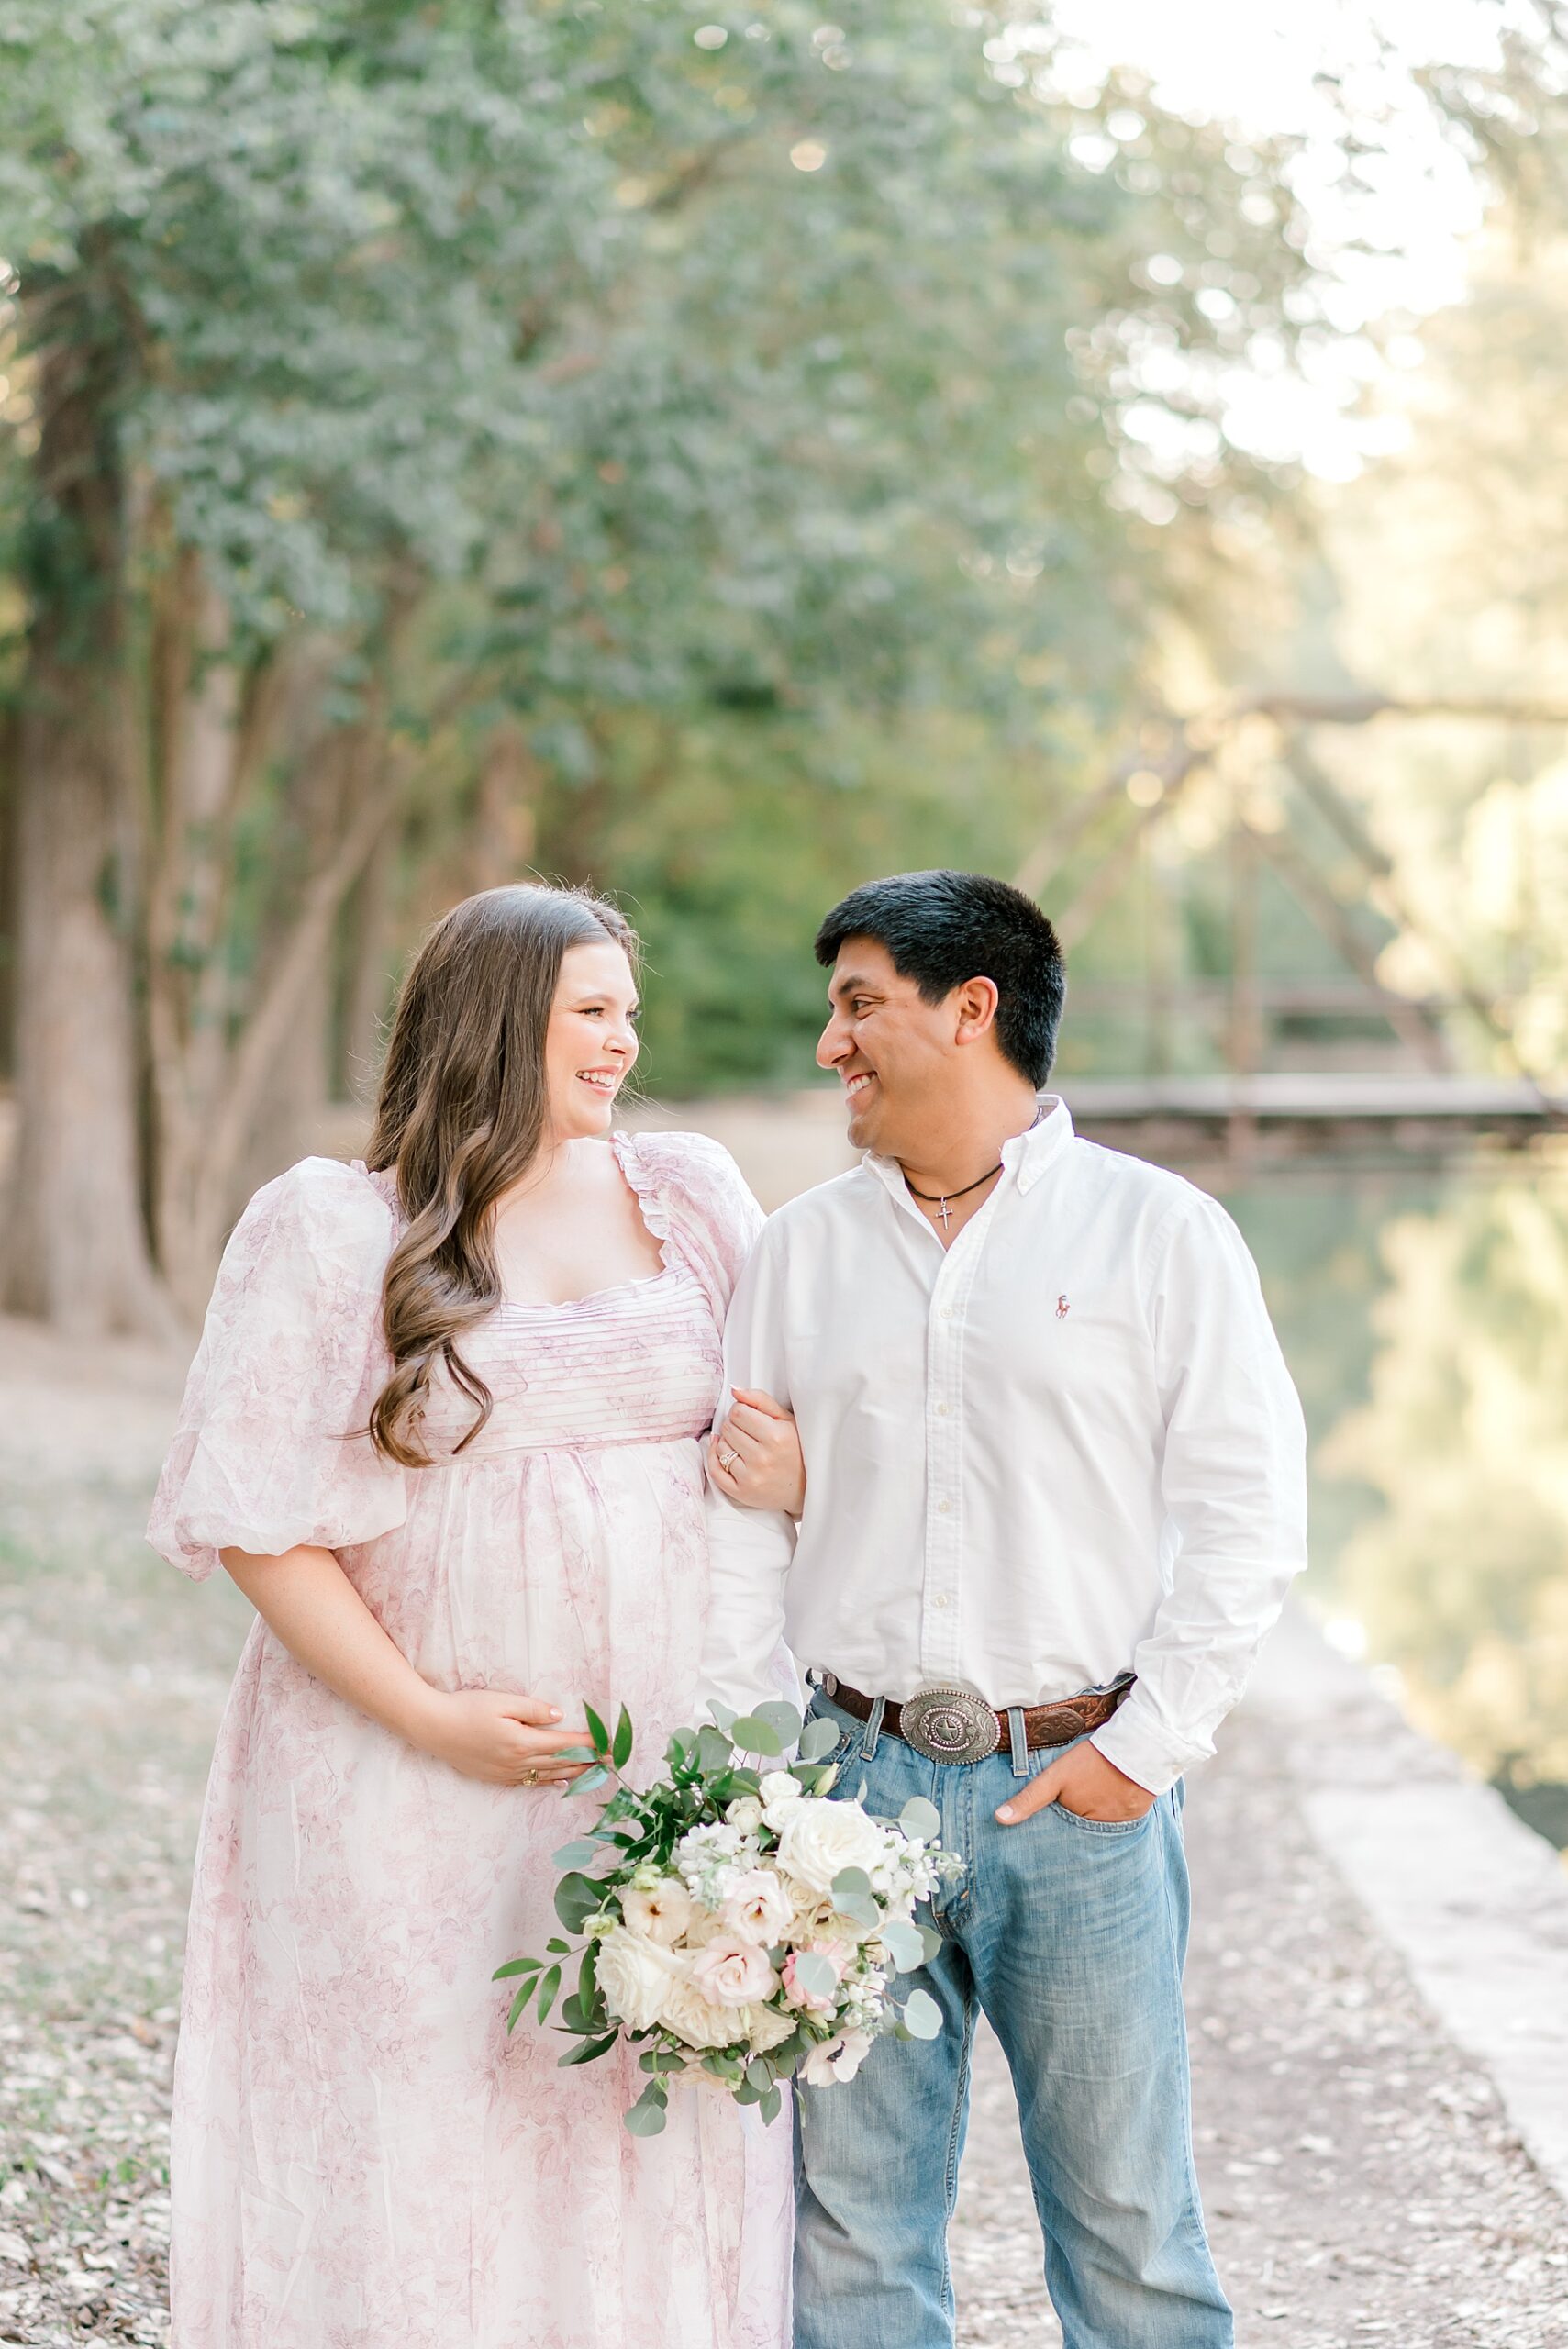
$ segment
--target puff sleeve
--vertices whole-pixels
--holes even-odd
[[[647,1223],[659,1238],[671,1243],[693,1268],[706,1292],[717,1325],[721,1328],[739,1278],[761,1234],[764,1216],[731,1154],[720,1144],[703,1134],[662,1131],[619,1137],[621,1163],[639,1198]]]
[[[152,1509],[147,1538],[162,1556],[197,1581],[211,1574],[223,1546],[272,1555],[306,1542],[338,1549],[371,1541],[405,1522],[405,1471],[377,1456],[365,1431],[371,1406],[391,1370],[380,1325],[382,1277],[396,1234],[392,1208],[362,1169],[309,1158],[259,1191],[236,1228],[224,1255]]]

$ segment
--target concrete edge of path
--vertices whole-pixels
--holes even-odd
[[[1293,1605],[1266,1645],[1244,1704],[1278,1731],[1312,1832],[1373,1920],[1403,1956],[1415,1985],[1452,2040],[1487,2072],[1528,2153],[1559,2194],[1568,2200],[1568,1874],[1549,1844],[1520,1821],[1494,1789],[1472,1777],[1455,1756],[1410,1726],[1362,1668],[1336,1654],[1304,1611]]]

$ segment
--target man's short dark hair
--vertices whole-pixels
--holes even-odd
[[[826,917],[814,941],[817,962],[830,968],[847,939],[865,936],[884,947],[898,974],[913,981],[923,999],[933,1004],[973,977],[986,976],[997,986],[996,1036],[1003,1056],[1038,1089],[1049,1076],[1066,994],[1063,955],[1051,922],[1036,903],[1017,888],[995,877],[945,869],[897,874],[864,885],[847,895]]]

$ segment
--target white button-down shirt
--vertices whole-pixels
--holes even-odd
[[[743,1710],[777,1687],[768,1665],[783,1633],[800,1665],[827,1668],[864,1693],[903,1700],[929,1684],[965,1685],[1000,1709],[1062,1698],[1135,1670],[1136,1688],[1094,1741],[1125,1774],[1157,1794],[1207,1752],[1307,1553],[1303,1420],[1244,1242],[1217,1202],[1173,1174],[1076,1138],[1065,1104],[1052,1099],[1032,1130],[1006,1142],[996,1189],[945,1251],[894,1163],[868,1155],[856,1169],[796,1198],[772,1218],[736,1290],[727,1331],[729,1384],[767,1389],[796,1414],[809,1483],[801,1525],[710,1496],[712,1586],[703,1692]]]

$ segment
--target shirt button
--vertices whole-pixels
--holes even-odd
[[[933,1602],[937,1608],[946,1608],[949,1603],[948,1594],[938,1594]]]
[[[943,1498],[938,1501],[937,1506],[939,1513],[949,1513],[951,1507],[950,1500]]]
[[[950,1416],[951,1408],[946,1401],[940,1401],[936,1405],[936,1409],[939,1416]]]
[[[945,1320],[951,1320],[954,1316],[955,1308],[951,1306],[944,1306],[940,1310],[940,1318]]]

